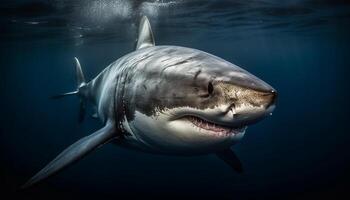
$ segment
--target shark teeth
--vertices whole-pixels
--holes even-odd
[[[192,116],[187,116],[186,118],[196,126],[202,129],[226,135],[237,134],[243,130],[245,129],[243,128],[234,128],[228,127],[210,122],[205,120],[198,117]]]

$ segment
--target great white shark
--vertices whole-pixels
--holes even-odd
[[[125,147],[153,153],[175,155],[188,155],[215,154],[238,172],[242,172],[242,166],[239,160],[230,147],[237,142],[244,136],[247,126],[257,122],[271,114],[275,107],[277,92],[268,84],[241,68],[229,62],[208,53],[195,49],[177,46],[155,46],[154,38],[148,18],[143,16],[140,23],[136,50],[120,58],[108,66],[95,78],[89,82],[86,82],[78,59],[75,57],[76,69],[77,90],[54,97],[57,98],[72,95],[80,96],[81,102],[81,112],[83,117],[85,104],[88,100],[96,107],[97,115],[104,125],[101,129],[81,139],[67,148],[52,161],[28,181],[23,187],[28,187],[56,173],[104,144],[112,142],[117,145]]]

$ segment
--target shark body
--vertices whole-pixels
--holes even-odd
[[[89,101],[96,107],[97,115],[105,126],[101,129],[81,139],[67,148],[52,161],[28,181],[23,187],[28,187],[56,173],[104,144],[111,142],[117,145],[146,152],[173,155],[197,155],[214,153],[237,171],[242,172],[242,167],[237,157],[230,148],[234,144],[242,138],[248,125],[255,123],[271,113],[275,107],[277,92],[269,85],[243,69],[229,62],[208,53],[194,49],[176,46],[155,46],[152,30],[147,17],[143,17],[140,24],[138,40],[135,51],[125,55],[108,66],[95,78],[86,83],[79,61],[75,57],[76,67],[77,90],[54,97],[59,98],[70,95],[78,95],[81,99],[81,116],[84,115],[85,102]]]

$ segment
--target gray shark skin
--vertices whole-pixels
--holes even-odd
[[[60,154],[26,183],[23,188],[30,186],[54,174],[73,163],[104,144],[111,142],[117,145],[146,152],[173,155],[195,155],[215,153],[221,159],[238,172],[242,172],[242,165],[230,147],[242,138],[248,125],[258,122],[272,113],[275,107],[277,92],[269,85],[243,69],[218,57],[199,50],[176,46],[155,46],[153,34],[147,17],[143,17],[140,22],[139,35],[135,51],[122,57],[108,66],[94,79],[86,83],[79,61],[75,57],[76,65],[77,90],[75,91],[55,96],[54,98],[59,98],[71,95],[78,95],[81,99],[81,120],[85,112],[85,102],[90,101],[96,108],[98,118],[103,122],[104,127],[92,134],[83,138],[70,146]]]

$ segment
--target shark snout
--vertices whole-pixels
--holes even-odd
[[[228,116],[232,116],[233,122],[242,125],[249,125],[257,122],[261,120],[272,113],[275,108],[276,101],[277,97],[277,92],[274,90],[267,92],[253,91],[244,93],[243,92],[241,98],[239,98],[235,101],[234,108],[231,108],[227,114]]]
[[[239,86],[235,84],[225,83],[216,84],[217,91],[218,89],[225,100],[224,106],[220,106],[221,121],[232,126],[244,126],[255,123],[261,120],[272,113],[275,107],[276,102],[277,98],[277,91],[271,87],[272,88],[264,88],[264,90],[260,90],[256,88],[249,88],[245,86]]]
[[[265,106],[267,110],[271,110],[271,113],[275,107],[275,106],[277,99],[278,94],[276,90],[272,89],[266,96],[268,96],[268,102]]]

